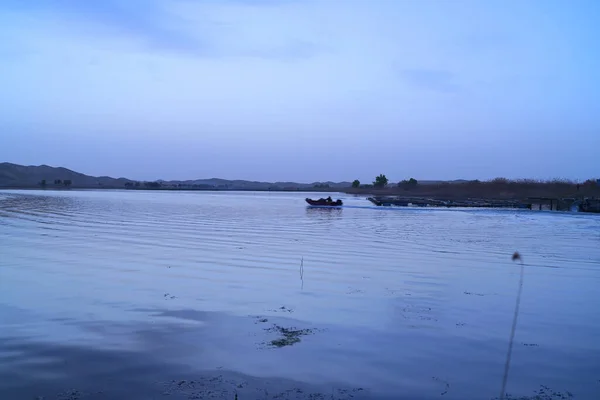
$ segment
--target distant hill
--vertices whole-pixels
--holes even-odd
[[[311,183],[285,182],[271,182],[257,181],[235,180],[229,180],[217,178],[211,178],[209,179],[204,179],[180,181],[160,181],[163,185],[170,186],[210,186],[215,188],[235,190],[258,190],[281,189],[303,189],[324,188],[336,189],[347,188],[351,186],[351,182],[315,182]]]
[[[458,179],[456,180],[447,181],[439,180],[419,180],[418,183],[422,185],[438,185],[444,183],[454,184],[467,183],[471,181],[463,179]]]
[[[60,167],[52,167],[47,165],[33,166],[25,166],[9,163],[0,163],[0,187],[19,187],[26,188],[42,186],[45,180],[46,187],[62,187],[67,186],[81,188],[97,188],[101,187],[118,188],[123,188],[127,182],[133,182],[125,178],[97,177],[90,176]]]
[[[132,189],[159,188],[165,189],[230,190],[312,190],[316,189],[331,190],[347,188],[351,186],[351,182],[319,182],[307,183],[285,182],[267,182],[236,180],[229,180],[216,178],[180,181],[168,181],[160,180],[152,182],[140,182],[124,178],[114,178],[105,176],[99,177],[90,176],[61,167],[54,167],[46,165],[34,166],[25,166],[9,163],[0,163],[0,188],[61,188],[65,187],[78,188],[108,188],[117,189],[128,188]]]

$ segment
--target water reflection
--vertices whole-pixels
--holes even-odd
[[[175,398],[208,397],[201,385],[233,398],[224,380],[210,387],[210,379],[238,374],[234,384],[253,389],[241,398],[305,398],[314,393],[339,399],[351,397],[429,399],[492,399],[499,394],[520,272],[509,258],[517,249],[528,263],[506,391],[524,398],[545,384],[562,393],[570,389],[579,399],[594,398],[600,367],[600,314],[594,311],[599,302],[600,254],[597,217],[519,211],[381,210],[351,198],[347,208],[305,208],[302,195],[123,192],[38,192],[2,192],[0,213],[0,399],[46,397],[73,387],[90,395],[104,389],[113,398],[152,398],[165,391]]]
[[[340,218],[343,214],[343,208],[321,207],[316,207],[306,206],[306,215],[312,218],[323,219],[325,220],[330,219],[336,219]]]
[[[208,398],[231,399],[237,394],[240,399],[262,398],[273,399],[306,399],[323,398],[334,393],[336,399],[362,399],[373,398],[367,389],[332,381],[322,384],[309,384],[300,380],[268,377],[268,373],[249,374],[235,371],[256,363],[245,357],[249,347],[254,348],[272,336],[265,328],[269,323],[257,323],[254,318],[231,317],[220,313],[210,313],[184,309],[178,310],[157,309],[129,311],[153,317],[154,322],[117,322],[105,320],[86,323],[67,320],[81,329],[97,336],[95,346],[79,343],[53,343],[27,340],[22,336],[0,336],[3,344],[0,348],[0,399],[38,398],[59,399],[147,399],[168,395],[172,399]],[[99,342],[116,335],[121,336],[121,345],[101,346]],[[222,350],[227,350],[229,359],[222,359]],[[125,348],[122,343],[136,343]]]
[[[76,198],[57,196],[16,195],[11,195],[6,197],[0,204],[0,215],[7,217],[17,217],[21,214],[32,215],[39,213],[62,214],[77,210],[82,206]],[[2,213],[2,211],[10,211],[15,214]]]

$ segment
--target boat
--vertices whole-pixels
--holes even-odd
[[[327,207],[338,207],[343,205],[343,201],[339,199],[335,201],[332,201],[331,198],[326,198],[328,199],[321,198],[317,200],[309,199],[311,198],[306,198],[305,200],[308,204],[312,206]]]

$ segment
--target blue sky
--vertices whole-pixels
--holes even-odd
[[[600,24],[600,3],[596,1],[322,0],[102,0],[0,0],[0,161],[63,166],[93,175],[125,176],[135,179],[186,179],[216,177],[235,179],[314,181],[319,180],[369,180],[383,172],[392,180],[514,177],[583,179],[600,175]]]

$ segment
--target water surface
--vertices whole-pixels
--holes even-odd
[[[0,200],[0,398],[91,399],[206,398],[279,399],[491,399],[499,397],[521,265],[510,260],[515,249],[522,254],[525,266],[525,281],[507,388],[512,398],[600,399],[600,218],[593,215],[531,211],[412,209],[372,208],[364,198],[341,196],[348,207],[337,209],[309,209],[304,202],[305,193],[86,191],[3,191]]]

